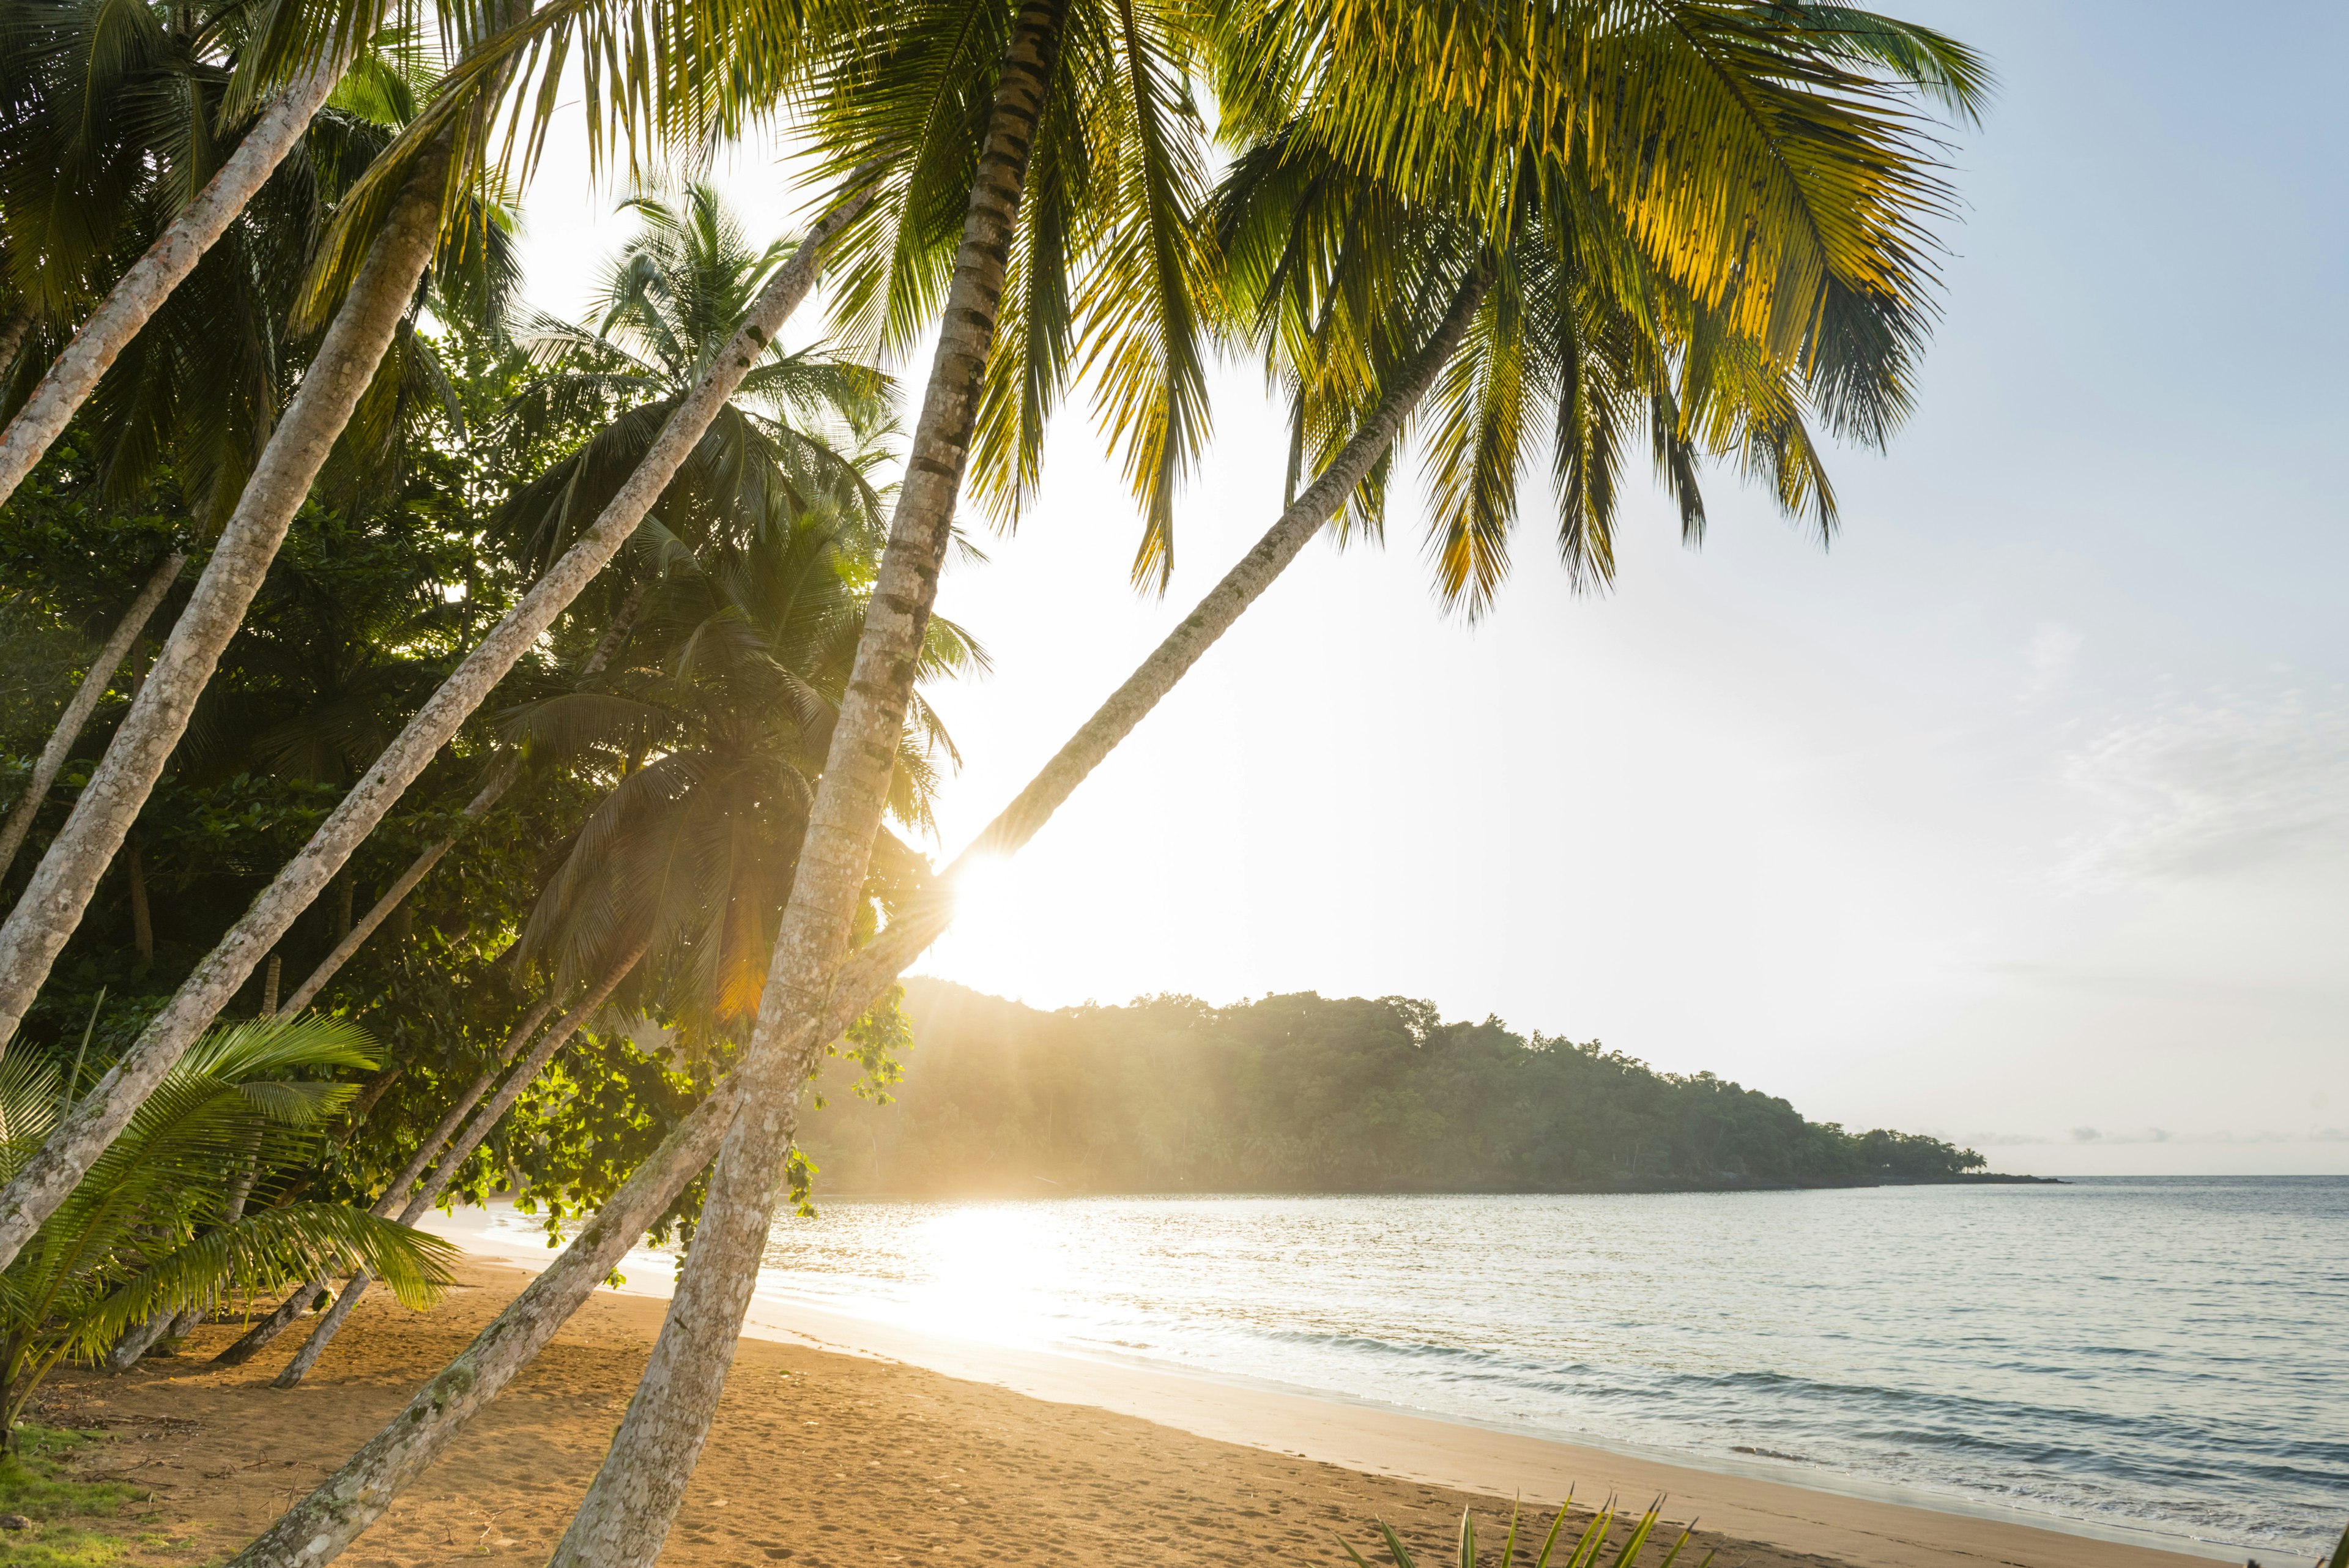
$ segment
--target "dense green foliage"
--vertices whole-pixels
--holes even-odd
[[[340,461],[301,514],[160,784],[8,1054],[67,1065],[91,1020],[91,1075],[119,1054],[303,843],[429,691],[529,584],[529,529],[516,526],[516,480],[589,447],[613,411],[601,403],[550,413],[542,396],[549,368],[499,335],[456,328],[423,341],[445,392],[374,431],[369,462]],[[510,678],[278,947],[283,992],[290,992],[422,850],[455,832],[460,842],[326,988],[316,1006],[361,1025],[379,1044],[388,1064],[285,1199],[372,1200],[548,985],[574,980],[515,944],[549,884],[610,797],[679,768],[678,738],[644,725],[549,740],[526,717],[587,694],[608,707],[676,700],[683,670],[707,689],[727,672],[676,605],[741,576],[736,557],[774,545],[819,564],[838,613],[784,617],[802,641],[823,632],[837,680],[787,657],[771,680],[798,682],[783,707],[753,683],[737,701],[764,700],[804,768],[820,752],[845,664],[830,643],[854,644],[873,530],[848,530],[856,548],[831,548],[820,535],[831,498],[802,485],[806,505],[762,492],[731,553],[657,528]],[[0,879],[0,908],[20,891],[127,709],[136,682],[201,568],[209,540],[175,484],[160,483],[126,502],[109,498],[92,436],[77,426],[0,513],[0,559],[13,591],[0,597],[0,810],[15,802],[65,698],[144,576],[174,546],[193,557],[72,751],[23,851]],[[454,1199],[516,1193],[552,1220],[594,1208],[708,1091],[748,1016],[678,1036],[698,1001],[673,981],[694,966],[672,940],[551,1065],[459,1176]],[[908,741],[909,808],[924,809],[944,731]],[[738,667],[797,651],[734,628],[746,612],[728,604],[723,640]],[[460,815],[491,772],[519,753],[521,775],[483,818]],[[260,1010],[265,969],[231,1003],[232,1018]],[[661,1228],[690,1219],[698,1196],[688,1192]],[[763,973],[763,952],[734,955],[737,971]],[[876,1041],[903,1032],[885,1017],[867,1025]],[[793,836],[771,873],[787,886]]]
[[[1982,1165],[1982,1156],[1925,1137],[1807,1121],[1786,1101],[1713,1076],[1669,1075],[1601,1045],[1513,1033],[1499,1022],[1443,1023],[1432,1003],[1400,998],[1334,1000],[1305,992],[1216,1009],[1185,996],[1045,1012],[942,982],[921,980],[907,986],[915,1042],[895,1102],[839,1101],[813,1119],[806,1147],[822,1171],[818,1192],[1282,1191],[1540,1191],[1845,1185],[1952,1179]]]
[[[448,1282],[448,1244],[342,1203],[296,1200],[288,1189],[355,1093],[350,1076],[377,1065],[365,1035],[345,1021],[301,1013],[218,1027],[189,1051],[0,1277],[0,1437],[14,1444],[16,1417],[46,1376],[67,1358],[98,1358],[136,1324],[160,1328],[183,1312],[211,1312],[248,1293],[285,1291],[305,1280],[364,1264],[386,1280],[409,1306],[429,1306]],[[71,1103],[84,1061],[64,1075],[26,1052],[0,1061],[0,1173],[14,1175],[40,1147]]]

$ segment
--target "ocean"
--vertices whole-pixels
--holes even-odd
[[[944,1334],[1182,1369],[1847,1490],[2224,1544],[2273,1559],[2316,1558],[2349,1522],[2349,1178],[2090,1179],[2064,1185],[1615,1196],[1159,1197],[962,1203],[831,1200],[816,1220],[776,1222],[761,1293]]]

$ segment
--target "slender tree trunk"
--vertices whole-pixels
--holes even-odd
[[[582,679],[591,678],[601,673],[624,643],[653,585],[653,578],[647,577],[632,587],[615,614],[613,619],[580,672]]]
[[[159,1313],[128,1328],[108,1352],[101,1364],[103,1370],[111,1375],[119,1375],[132,1368],[165,1334],[174,1320],[170,1313]]]
[[[112,362],[235,219],[302,136],[344,72],[345,58],[337,54],[317,64],[270,102],[213,177],[111,289],[0,436],[0,502],[5,502],[67,423]]]
[[[78,924],[97,885],[179,741],[196,701],[260,587],[289,525],[390,341],[435,246],[449,151],[422,155],[269,441],[183,611],[166,640],[141,690],[17,905],[0,927],[0,1039],[13,1032]]]
[[[657,1560],[708,1432],[764,1249],[796,1115],[797,1062],[775,1049],[793,1021],[823,1015],[849,942],[895,761],[972,436],[1027,165],[1065,29],[1068,0],[1023,0],[1010,36],[967,207],[965,229],[941,318],[941,333],[891,528],[774,949],[755,1034],[744,1065],[746,1105],[722,1146],[682,1276],[652,1357],[606,1459],[553,1559],[553,1568],[638,1568]]]
[[[378,1072],[346,1109],[343,1129],[336,1136],[337,1145],[346,1144],[406,1069],[404,1064],[395,1064]]]
[[[378,900],[362,920],[349,924],[347,900],[345,909],[345,928],[336,945],[286,1001],[284,1010],[295,1012],[307,1006],[357,951],[397,909],[458,841],[454,834],[428,846]],[[498,768],[461,814],[469,822],[484,815],[510,785],[518,772],[518,761]]]
[[[647,948],[642,944],[608,972],[604,980],[541,1040],[440,1162],[424,1186],[399,1213],[399,1222],[413,1226],[437,1204],[467,1160],[558,1052],[595,1012],[640,959]],[[376,1277],[364,1267],[356,1272],[295,1355],[272,1384],[281,1389],[297,1386],[321,1355]]]
[[[129,897],[134,948],[141,974],[152,967],[154,960],[154,940],[151,916],[140,846],[135,835],[126,841],[124,852],[126,877]]]
[[[536,1032],[554,1005],[555,998],[551,993],[533,1006],[512,1033],[492,1063],[446,1112],[439,1124],[421,1141],[405,1168],[388,1185],[369,1210],[379,1218],[387,1218],[406,1203],[409,1193],[523,1044]],[[321,1275],[306,1281],[268,1314],[253,1324],[243,1336],[212,1358],[214,1366],[242,1365],[276,1338],[304,1313],[330,1282]]]
[[[492,1064],[451,1106],[372,1208],[377,1216],[387,1218],[409,1206],[411,1190],[434,1163],[502,1072],[553,1011],[557,998],[551,993],[534,1004],[509,1035]],[[474,1144],[469,1143],[464,1153],[469,1155]]]
[[[337,944],[347,939],[352,930],[356,884],[347,867],[336,879],[337,888],[335,934]]]
[[[23,795],[15,803],[0,830],[0,876],[5,876],[29,830],[33,821],[77,739],[156,608],[186,564],[186,555],[175,553],[167,557],[145,583],[101,649],[58,721],[36,762]]]
[[[706,370],[596,522],[501,621],[427,703],[107,1075],[74,1108],[0,1194],[0,1269],[7,1265],[212,1019],[217,1016],[268,950],[494,686],[627,538],[814,279],[824,246],[875,198],[874,187],[857,187],[814,226],[792,260],[771,278],[731,344]]]

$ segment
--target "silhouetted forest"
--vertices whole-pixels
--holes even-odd
[[[811,1116],[803,1146],[821,1168],[817,1190],[837,1193],[1569,1191],[1805,1187],[1962,1180],[1984,1164],[1981,1155],[1922,1136],[1807,1121],[1787,1101],[1713,1076],[1667,1075],[1618,1051],[1510,1030],[1498,1021],[1444,1023],[1428,1002],[1286,995],[1217,1009],[1184,996],[1047,1012],[937,981],[907,983],[915,1041],[893,1103],[877,1105],[832,1090],[826,1108]]]

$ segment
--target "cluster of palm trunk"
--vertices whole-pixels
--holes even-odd
[[[1568,569],[1603,583],[1625,466],[1642,439],[1690,535],[1703,527],[1698,470],[1724,457],[1824,531],[1836,514],[1813,431],[1880,442],[1900,421],[1931,306],[1930,223],[1947,204],[1929,111],[1971,115],[1985,87],[1978,61],[1940,35],[1842,5],[1711,0],[1167,5],[1159,0],[914,0],[899,5],[508,0],[441,17],[456,59],[325,221],[293,314],[321,332],[314,357],[243,476],[195,584],[119,729],[0,929],[0,1040],[16,1028],[114,858],[301,505],[398,336],[435,254],[475,244],[485,180],[523,187],[575,48],[597,145],[716,138],[779,110],[831,181],[798,244],[680,379],[657,429],[597,507],[554,531],[536,580],[419,709],[272,883],[0,1191],[0,1266],[14,1258],[486,696],[635,536],[823,274],[844,335],[879,354],[936,339],[844,680],[736,1065],[543,1274],[379,1435],[239,1556],[240,1568],[315,1566],[340,1553],[533,1354],[690,1181],[709,1171],[693,1247],[652,1360],[556,1560],[610,1568],[657,1558],[723,1386],[812,1066],[952,919],[953,866],[869,938],[859,925],[964,491],[1012,517],[1036,491],[1050,418],[1072,387],[1087,386],[1143,514],[1136,580],[1164,586],[1174,562],[1177,490],[1208,440],[1207,363],[1217,341],[1258,355],[1291,420],[1289,478],[1271,526],[955,863],[1015,852],[1320,532],[1381,529],[1399,443],[1415,421],[1427,452],[1428,550],[1443,600],[1479,614],[1505,579],[1522,486],[1544,452]],[[255,12],[212,130],[234,150],[88,307],[0,435],[0,494],[12,490],[266,183],[387,18],[330,6]],[[419,1190],[420,1165],[384,1194],[385,1211],[419,1216],[462,1158],[453,1147]],[[565,1026],[555,1027],[471,1118],[479,1136]],[[643,954],[581,980],[580,1018]],[[59,336],[48,317],[5,345],[16,358]],[[1226,156],[1212,179],[1206,94]],[[11,279],[36,275],[40,256],[11,254]],[[12,281],[16,317],[42,304]]]

